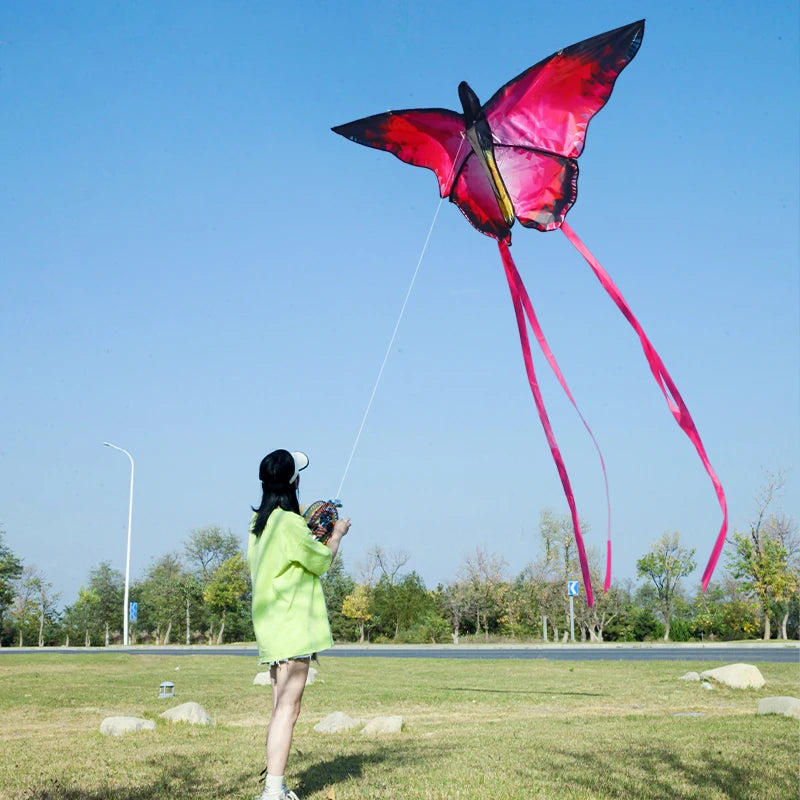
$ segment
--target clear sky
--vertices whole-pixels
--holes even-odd
[[[130,450],[136,463],[131,576],[139,576],[155,556],[179,550],[192,528],[229,526],[245,544],[250,505],[259,501],[258,462],[273,448],[305,449],[312,462],[301,483],[302,502],[335,493],[402,302],[439,201],[434,175],[335,136],[329,127],[389,108],[459,107],[456,87],[466,79],[484,101],[508,79],[563,46],[646,16],[643,46],[589,130],[571,225],[613,276],[663,357],[690,409],[728,495],[732,528],[747,524],[764,468],[787,471],[782,509],[800,518],[798,214],[798,7],[796,2],[573,2],[566,4],[455,2],[59,2],[0,6],[0,518],[9,547],[44,573],[68,604],[101,559],[124,570],[130,462],[102,441]],[[464,556],[480,545],[504,556],[515,574],[537,555],[539,510],[568,511],[526,381],[511,303],[496,246],[444,203],[341,495],[353,524],[343,555],[350,571],[373,544],[406,551],[429,587],[452,578]],[[516,228],[513,252],[555,354],[607,460],[612,497],[616,578],[635,577],[635,561],[663,531],[678,530],[704,567],[721,520],[714,492],[690,443],[675,424],[648,370],[635,336],[564,235]],[[549,412],[593,546],[604,546],[605,504],[598,459],[580,422],[535,352]]]

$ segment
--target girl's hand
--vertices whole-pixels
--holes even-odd
[[[335,522],[332,535],[340,538],[346,535],[351,525],[351,521],[350,518],[340,518]]]

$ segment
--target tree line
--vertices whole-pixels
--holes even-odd
[[[566,583],[580,573],[570,517],[543,510],[539,519],[540,555],[515,576],[502,556],[481,547],[464,557],[452,582],[428,588],[417,571],[407,569],[411,559],[407,552],[374,546],[350,574],[339,557],[322,580],[334,637],[337,641],[430,643],[470,641],[567,641],[571,631]],[[597,595],[590,609],[582,596],[574,604],[574,632],[579,641],[712,640],[800,638],[800,538],[795,520],[775,509],[783,476],[768,474],[757,496],[754,518],[742,531],[733,531],[726,545],[724,574],[704,592],[687,588],[684,580],[696,568],[695,551],[682,545],[678,532],[664,532],[637,561],[638,584],[626,580]],[[168,553],[156,559],[130,587],[130,600],[137,604],[137,617],[129,626],[130,643],[183,644],[253,641],[250,577],[245,557],[233,532],[212,526],[190,532],[180,553]],[[0,646],[110,645],[122,642],[123,575],[105,561],[92,568],[73,603],[59,610],[59,595],[35,566],[25,564],[5,545],[5,533],[0,526]],[[601,585],[601,559],[588,548],[592,582]]]

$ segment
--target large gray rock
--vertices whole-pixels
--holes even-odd
[[[144,730],[153,730],[157,727],[154,721],[126,715],[106,717],[101,723],[100,728],[100,733],[106,735],[120,736],[129,733],[138,732]]]
[[[359,718],[353,718],[342,712],[333,712],[320,722],[314,726],[314,731],[325,733],[336,733],[342,731],[350,730],[361,725],[363,721]]]
[[[186,722],[191,724],[211,726],[215,725],[215,721],[205,709],[199,704],[195,702],[186,702],[162,713],[159,717],[175,722]]]
[[[800,719],[800,699],[788,696],[777,696],[775,697],[763,698],[759,701],[757,712],[759,715],[766,714],[779,714]]]
[[[766,682],[757,667],[747,664],[737,663],[710,670],[705,671],[700,674],[701,678],[711,679],[733,688],[762,688]]]
[[[376,735],[400,733],[402,729],[403,720],[402,716],[393,715],[391,716],[383,716],[377,717],[369,721],[362,730],[361,733],[365,735]]]

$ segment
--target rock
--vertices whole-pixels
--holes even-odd
[[[186,702],[162,713],[159,717],[175,722],[186,722],[191,724],[212,726],[216,723],[206,710],[199,704],[195,702]]]
[[[314,683],[318,674],[318,670],[313,667],[309,667],[309,669],[305,685],[307,686]]]
[[[714,688],[712,684],[711,683],[707,681],[703,681],[700,685],[702,689],[710,691]]]
[[[138,732],[142,730],[153,730],[157,727],[154,721],[131,716],[112,716],[104,719],[100,726],[100,733],[106,735],[119,736],[129,733]]]
[[[336,733],[342,731],[350,730],[362,724],[361,718],[353,718],[342,712],[333,712],[320,722],[313,727],[315,731],[323,733]]]
[[[700,681],[700,675],[696,672],[689,671],[685,674],[679,678],[679,680],[688,681]]]
[[[375,735],[401,733],[403,722],[402,716],[383,716],[377,717],[369,721],[362,730],[361,733],[365,735]]]
[[[698,712],[678,712],[671,715],[674,717],[698,717],[703,716],[703,712]]]
[[[800,699],[788,696],[779,696],[775,697],[764,698],[759,701],[757,712],[759,715],[766,714],[779,714],[800,719]]]
[[[762,688],[766,682],[759,670],[753,665],[739,663],[728,665],[714,669],[705,671],[700,674],[700,678],[711,679],[733,688]]]

